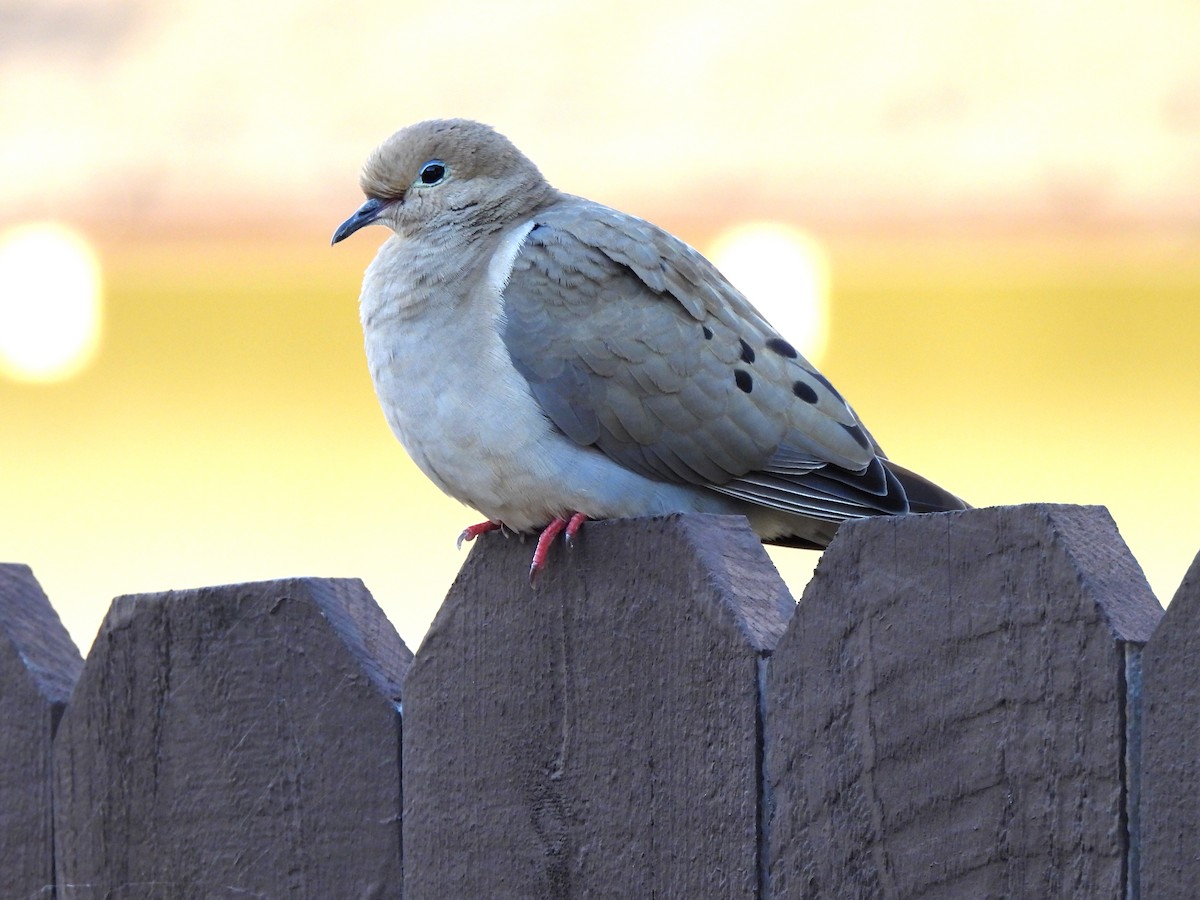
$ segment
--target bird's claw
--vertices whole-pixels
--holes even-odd
[[[583,513],[575,512],[571,517],[564,530],[564,541],[569,551],[575,548],[575,539],[583,523],[587,520],[587,516]]]
[[[569,549],[573,548],[575,538],[587,516],[582,513],[576,512],[568,519],[559,516],[554,518],[541,533],[535,548],[529,571],[530,586],[534,586],[538,573],[544,568],[550,547],[555,539],[560,533],[564,533],[564,540]]]
[[[471,541],[481,535],[501,528],[501,524],[491,521],[487,521],[469,526],[461,532],[456,541],[456,547],[460,550],[463,543]]]

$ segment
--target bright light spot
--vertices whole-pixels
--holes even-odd
[[[75,375],[87,366],[98,349],[101,324],[101,274],[97,254],[83,237],[68,228],[53,222],[17,226],[0,234],[0,373],[16,380],[41,382],[62,381]]]
[[[818,241],[795,227],[780,223],[757,222],[736,226],[720,234],[710,249],[710,258],[728,279],[741,291],[769,322],[811,362],[817,365],[827,342],[830,274],[827,254]]]

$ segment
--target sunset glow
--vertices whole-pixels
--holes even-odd
[[[101,275],[97,254],[80,234],[54,222],[17,226],[0,234],[0,373],[18,381],[45,382],[65,380],[85,369],[99,347],[101,323]]]
[[[528,16],[476,0],[366,0],[349,11],[333,3],[57,0],[6,5],[0,85],[0,497],[0,559],[31,564],[76,640],[86,647],[113,595],[304,574],[362,576],[412,647],[417,645],[462,561],[453,538],[479,516],[438,493],[393,438],[371,388],[357,306],[363,271],[387,234],[380,228],[330,250],[329,234],[362,200],[357,175],[373,147],[394,130],[426,118],[467,117],[493,124],[535,162],[552,185],[657,222],[704,253],[841,391],[890,455],[979,506],[1053,502],[1105,505],[1164,603],[1200,547],[1200,476],[1174,462],[1200,443],[1200,382],[1193,363],[1200,324],[1200,69],[1196,68],[1200,4],[1092,2],[773,4],[543,4]],[[794,592],[800,593],[817,554],[784,548],[773,557]]]
[[[827,253],[815,238],[790,225],[768,222],[754,222],[736,226],[720,234],[711,247],[710,257],[720,270],[809,361],[819,364],[826,345],[828,330],[830,275]]]

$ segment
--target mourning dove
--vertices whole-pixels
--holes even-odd
[[[359,305],[370,373],[389,426],[424,473],[443,491],[482,513],[488,520],[465,531],[460,541],[500,526],[518,532],[542,529],[531,572],[541,567],[550,543],[564,528],[569,540],[584,520],[695,512],[744,515],[764,542],[823,549],[845,519],[965,508],[963,501],[888,459],[841,395],[704,257],[681,240],[641,219],[555,189],[510,141],[484,124],[457,119],[421,122],[396,132],[371,153],[359,180],[367,201],[332,235],[335,244],[372,222],[393,230],[366,271]]]

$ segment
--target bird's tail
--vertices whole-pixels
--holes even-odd
[[[972,508],[968,503],[923,477],[889,460],[884,460],[884,464],[902,485],[909,500],[910,513],[927,513],[966,509]]]

